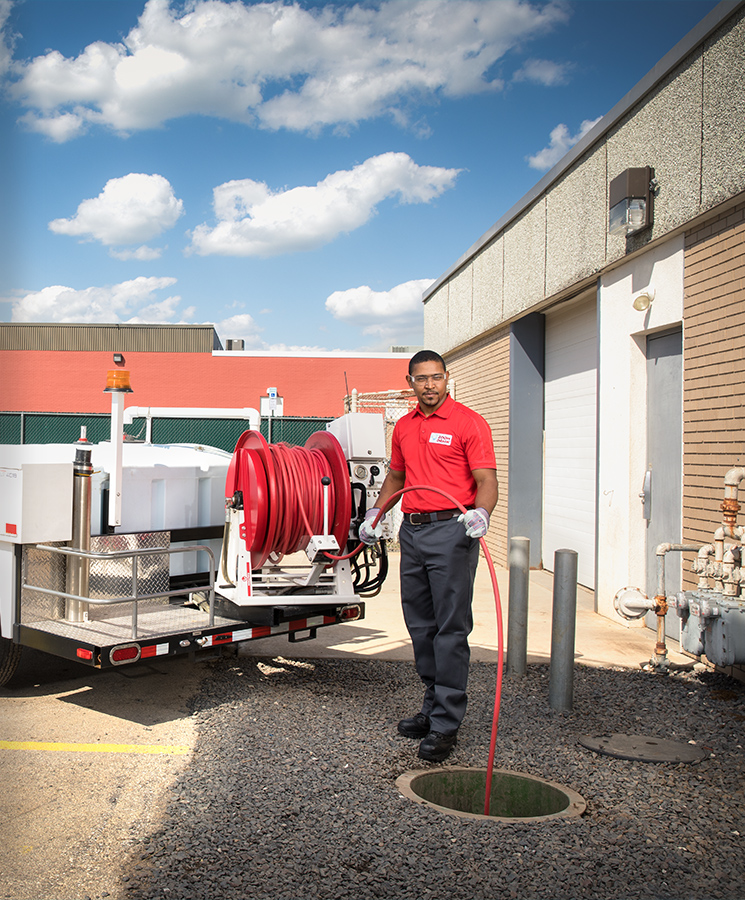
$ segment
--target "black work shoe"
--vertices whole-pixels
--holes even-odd
[[[416,739],[425,737],[430,731],[430,718],[421,712],[412,717],[401,720],[398,724],[398,732],[407,737]]]
[[[457,732],[447,734],[435,731],[430,731],[426,737],[420,743],[418,754],[419,758],[431,761],[441,761],[445,759],[456,745],[457,741]]]

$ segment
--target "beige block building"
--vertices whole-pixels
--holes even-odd
[[[620,621],[613,602],[618,590],[633,585],[653,598],[656,587],[656,547],[661,543],[705,545],[722,522],[723,478],[728,470],[745,464],[745,2],[722,2],[577,144],[552,170],[440,277],[424,296],[425,345],[441,352],[447,360],[458,400],[480,411],[493,427],[501,494],[488,540],[496,562],[506,565],[510,536],[530,537],[532,566],[552,569],[558,548],[578,551],[578,582],[594,590],[597,612]],[[646,212],[626,227],[611,222],[611,205],[630,196],[632,210],[640,191],[624,191],[640,174],[646,177]],[[667,592],[695,587],[698,578],[689,571],[696,554],[671,552],[666,560]],[[671,611],[666,622],[670,636],[678,638],[679,618]]]

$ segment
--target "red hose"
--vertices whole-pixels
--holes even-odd
[[[252,561],[258,568],[271,553],[275,560],[304,548],[312,535],[324,533],[324,491],[321,479],[328,477],[330,521],[329,526],[333,530],[333,520],[337,502],[337,492],[332,465],[320,449],[274,444],[262,448],[265,460],[253,449],[242,450],[251,455],[255,465],[267,473],[268,497],[266,498],[268,513],[252,538],[252,545],[248,548],[256,551],[258,559]],[[250,485],[238,481],[236,485],[250,494]]]
[[[485,790],[484,815],[490,816],[490,800],[497,733],[501,701],[503,670],[503,627],[501,601],[497,578],[492,559],[483,536],[479,540],[487,562],[492,583],[496,606],[498,655],[497,676],[487,768]],[[427,490],[440,494],[465,514],[466,508],[447,492],[441,489],[425,485],[417,485],[403,488],[392,495],[385,507],[376,515],[373,525],[377,525],[387,509],[391,507],[403,493],[416,490]]]

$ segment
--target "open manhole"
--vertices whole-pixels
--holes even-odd
[[[515,822],[544,821],[551,819],[581,816],[587,807],[584,799],[571,789],[536,776],[520,774],[505,770],[493,770],[492,777],[489,817],[484,814],[487,769],[453,767],[439,770],[406,772],[397,779],[397,786],[403,795],[414,801],[428,805],[442,812],[462,817]]]

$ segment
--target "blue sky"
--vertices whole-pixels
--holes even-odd
[[[222,339],[244,338],[247,349],[387,350],[391,345],[420,345],[422,338],[422,293],[717,4],[695,0],[585,0],[546,3],[515,0],[392,0],[357,4],[141,0],[0,0],[0,127],[4,136],[0,148],[0,320],[23,322],[214,322]]]

